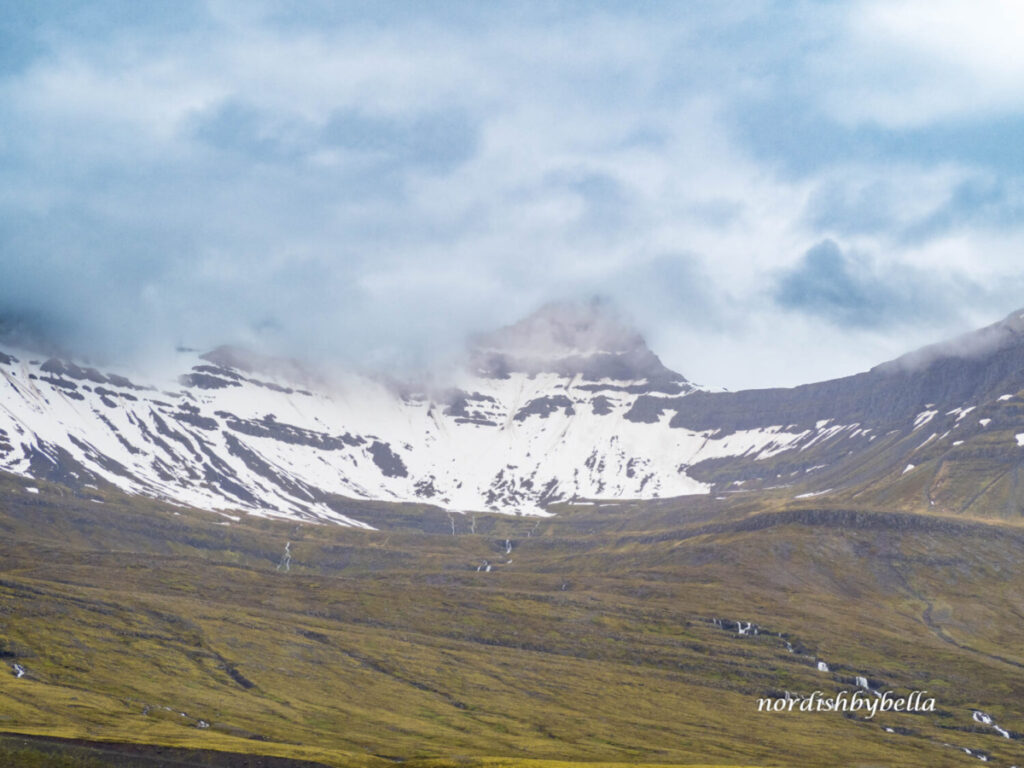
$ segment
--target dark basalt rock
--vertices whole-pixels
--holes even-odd
[[[56,358],[50,358],[40,366],[40,370],[44,372],[53,374],[61,378],[61,376],[78,380],[85,380],[100,384],[109,383],[108,378],[93,368],[86,368],[80,367],[72,363],[65,362]]]
[[[529,417],[534,415],[545,418],[560,409],[564,409],[565,415],[570,416],[575,414],[572,401],[566,395],[556,395],[532,399],[516,413],[513,419],[520,422],[524,421]]]
[[[259,500],[243,485],[235,480],[233,477],[209,464],[203,466],[204,474],[204,479],[209,483],[216,486],[221,490],[235,497],[244,503],[255,506],[259,506]]]
[[[78,394],[77,392],[79,385],[73,382],[58,378],[47,376],[45,376],[38,379],[62,390],[67,394]],[[78,395],[78,399],[82,399],[82,395]]]
[[[183,386],[204,389],[220,389],[235,386],[241,386],[241,382],[202,373],[193,373],[180,376],[178,380]]]
[[[434,484],[434,478],[432,477],[417,482],[414,487],[416,495],[422,498],[433,498],[440,494],[439,493]]]
[[[107,382],[111,385],[126,389],[131,389],[140,390],[144,388],[135,384],[125,377],[119,375],[106,373]]]
[[[98,417],[116,438],[123,447],[132,455],[138,455],[142,453],[140,449],[128,442],[120,432],[114,423],[100,413],[96,413]]]
[[[184,435],[170,428],[167,424],[157,413],[153,412],[152,419],[158,433],[181,444],[197,459],[201,460],[202,456],[190,440]]]
[[[144,421],[136,417],[132,414],[129,414],[129,419],[140,431],[147,442],[160,448],[169,456],[174,458],[182,465],[188,467],[188,459],[182,459],[170,445],[152,432]],[[194,477],[194,473],[189,475]]]
[[[499,402],[492,396],[475,392],[471,394],[460,389],[453,389],[444,393],[444,398],[447,402],[443,412],[445,416],[455,417],[455,424],[475,424],[482,427],[497,427],[498,423],[488,417]],[[480,408],[479,405],[493,407],[488,409]]]
[[[368,449],[374,462],[385,476],[390,477],[408,477],[408,471],[401,458],[391,449],[389,445],[380,441],[374,441]]]
[[[657,423],[665,411],[672,408],[681,401],[677,398],[669,398],[646,395],[638,398],[624,415],[626,420],[636,423]]]
[[[471,403],[485,403],[496,404],[497,401],[493,397],[476,392],[472,393],[468,393],[462,390],[455,389],[447,392],[444,398],[447,404],[444,410],[444,414],[450,416],[472,417],[473,415],[468,409]]]
[[[69,440],[84,453],[89,456],[91,460],[107,471],[125,478],[132,479],[133,475],[122,464],[111,458],[101,453],[89,444],[77,438],[73,435],[69,435]]]
[[[476,392],[471,394],[462,390],[454,389],[445,393],[444,398],[448,403],[443,411],[444,415],[453,417],[457,424],[471,424],[494,427],[498,424],[489,417],[489,412],[473,406],[480,404],[496,406],[497,402],[493,397]]]
[[[583,391],[596,392],[620,392],[628,394],[641,395],[656,393],[667,395],[679,395],[686,394],[695,390],[694,386],[684,381],[680,382],[664,380],[655,380],[636,384],[624,385],[612,384],[608,383],[579,385],[577,388]]]
[[[254,379],[247,379],[248,382],[257,386],[286,394],[292,394],[296,391],[291,388],[283,386],[270,382],[266,382]]]
[[[189,411],[180,411],[172,415],[178,421],[208,431],[216,431],[219,427],[218,422],[214,419],[198,415],[198,413]]]
[[[275,439],[286,443],[311,447],[324,450],[342,450],[348,447],[357,447],[366,443],[366,439],[346,433],[341,436],[333,436],[278,422],[271,414],[259,420],[246,420],[224,411],[217,411],[216,415],[225,420],[228,428],[246,435]]]
[[[240,440],[226,431],[224,435],[229,453],[240,458],[249,470],[269,481],[294,497],[305,498],[311,501],[317,501],[319,495],[306,485],[290,478],[275,470],[257,454],[242,444]]]
[[[109,400],[115,398],[119,398],[134,402],[139,399],[133,395],[123,392],[117,392],[98,386],[93,391],[100,396]]]
[[[458,424],[471,424],[481,426],[496,427],[499,425],[494,421],[482,418],[465,418],[459,417],[454,420]]]
[[[243,380],[243,377],[231,369],[223,367],[207,365],[196,365],[192,370],[199,373],[239,380]]]

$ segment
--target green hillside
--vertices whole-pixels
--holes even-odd
[[[565,762],[794,766],[955,766],[976,764],[967,748],[1007,767],[1022,759],[1024,744],[972,719],[972,707],[983,710],[1014,735],[1024,730],[1024,574],[1024,528],[1008,524],[809,504],[747,495],[559,508],[557,517],[540,520],[487,515],[453,516],[433,508],[335,501],[383,530],[373,532],[215,515],[101,491],[84,494],[7,475],[0,477],[0,696],[0,732],[182,748],[194,756],[180,765],[240,765],[238,754],[284,757],[335,766],[376,766],[398,761],[425,766],[555,766]],[[934,714],[880,713],[872,720],[834,713],[758,713],[759,696],[852,690],[859,675],[895,693],[926,689],[938,702]],[[94,746],[14,741],[0,740],[0,765],[125,765]],[[728,622],[755,622],[759,635],[739,635]],[[234,754],[217,763],[200,749]],[[27,671],[21,679],[10,673],[16,662]],[[292,559],[281,568],[287,541]]]

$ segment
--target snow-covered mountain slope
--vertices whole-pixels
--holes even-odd
[[[1007,414],[1024,382],[1024,343],[1011,317],[1004,332],[985,331],[982,351],[968,343],[882,366],[866,374],[794,389],[726,393],[703,390],[661,364],[642,339],[601,304],[550,305],[523,321],[474,341],[469,364],[443,387],[419,390],[371,376],[350,374],[324,382],[309,377],[297,366],[222,348],[204,355],[181,351],[174,375],[152,378],[124,376],[16,350],[0,354],[0,469],[81,487],[109,483],[123,490],[203,508],[361,524],[338,511],[338,497],[429,503],[450,509],[542,514],[550,502],[577,499],[652,498],[791,484],[799,495],[901,474],[922,450],[957,447],[991,426],[969,416],[971,408]],[[1015,441],[1004,454],[1016,463],[1022,449]]]
[[[295,366],[274,366],[229,349],[179,355],[179,375],[163,381],[135,379],[18,351],[0,356],[0,469],[81,485],[107,482],[127,491],[201,507],[357,523],[330,509],[330,496],[425,502],[453,509],[542,514],[547,502],[577,498],[649,498],[708,492],[709,486],[692,478],[686,470],[695,462],[722,456],[770,455],[802,437],[773,426],[730,431],[673,429],[663,419],[645,423],[625,418],[641,397],[654,393],[679,398],[697,390],[681,376],[665,368],[638,335],[617,323],[601,305],[551,306],[518,324],[476,340],[471,365],[438,392],[413,392],[375,377],[349,375],[329,383],[310,383]]]

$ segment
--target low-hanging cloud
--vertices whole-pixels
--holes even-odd
[[[845,252],[834,240],[826,239],[809,248],[794,267],[778,274],[773,293],[774,300],[783,308],[817,317],[841,327],[874,329],[902,325],[924,318],[954,314],[987,292],[962,275],[937,276],[904,264],[879,265],[861,256]]]
[[[985,150],[970,137],[994,136],[1023,119],[1014,100],[988,92],[986,105],[999,119],[921,108],[922,119],[887,125],[870,113],[848,115],[835,107],[835,90],[869,88],[846,69],[871,55],[856,42],[873,12],[862,5],[737,8],[710,2],[672,8],[646,4],[527,3],[513,9],[486,4],[294,6],[277,2],[175,4],[175,10],[110,0],[78,7],[46,2],[15,5],[0,32],[0,310],[5,323],[83,354],[108,359],[144,357],[183,345],[245,344],[266,352],[360,364],[419,366],[460,347],[467,334],[507,324],[548,301],[600,293],[627,308],[664,359],[694,379],[727,385],[793,383],[873,364],[880,349],[898,351],[1020,304],[1010,289],[1024,235],[1016,215],[1023,171],[1010,150]],[[827,319],[823,349],[845,333],[853,350],[868,332],[874,344],[840,361],[795,354],[806,318]],[[845,52],[845,60],[822,67],[823,40]],[[774,357],[801,361],[770,366],[763,329],[773,328]],[[759,354],[768,361],[754,371],[744,360]],[[899,35],[886,39],[889,56],[898,55]]]

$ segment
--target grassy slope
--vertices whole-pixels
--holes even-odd
[[[1021,760],[1023,742],[1006,740],[971,721],[970,706],[986,709],[1004,728],[1024,732],[1024,640],[1023,530],[1009,526],[868,513],[852,516],[808,508],[796,515],[774,511],[782,502],[696,500],[567,509],[545,522],[481,515],[473,535],[467,518],[458,518],[454,537],[446,515],[435,510],[362,505],[358,513],[390,529],[372,533],[251,519],[225,526],[218,516],[96,492],[103,504],[47,484],[37,497],[24,493],[25,480],[0,475],[0,654],[30,670],[26,678],[0,673],[0,730],[110,741],[129,741],[292,757],[336,765],[380,765],[397,758],[435,765],[522,765],[524,760],[641,763],[831,766],[837,765],[946,766],[978,764],[948,744],[987,751],[998,766]],[[769,692],[852,689],[852,677],[862,674],[895,690],[926,689],[939,700],[935,715],[880,715],[872,722],[831,714],[762,714],[755,701]],[[710,624],[711,617],[752,621],[787,638],[805,653],[789,654],[775,636],[741,637]],[[286,541],[292,541],[292,570],[276,570]],[[816,671],[818,656],[831,663],[831,674]],[[509,565],[502,550],[505,537],[514,541]],[[474,570],[485,559],[496,565],[490,574]]]

